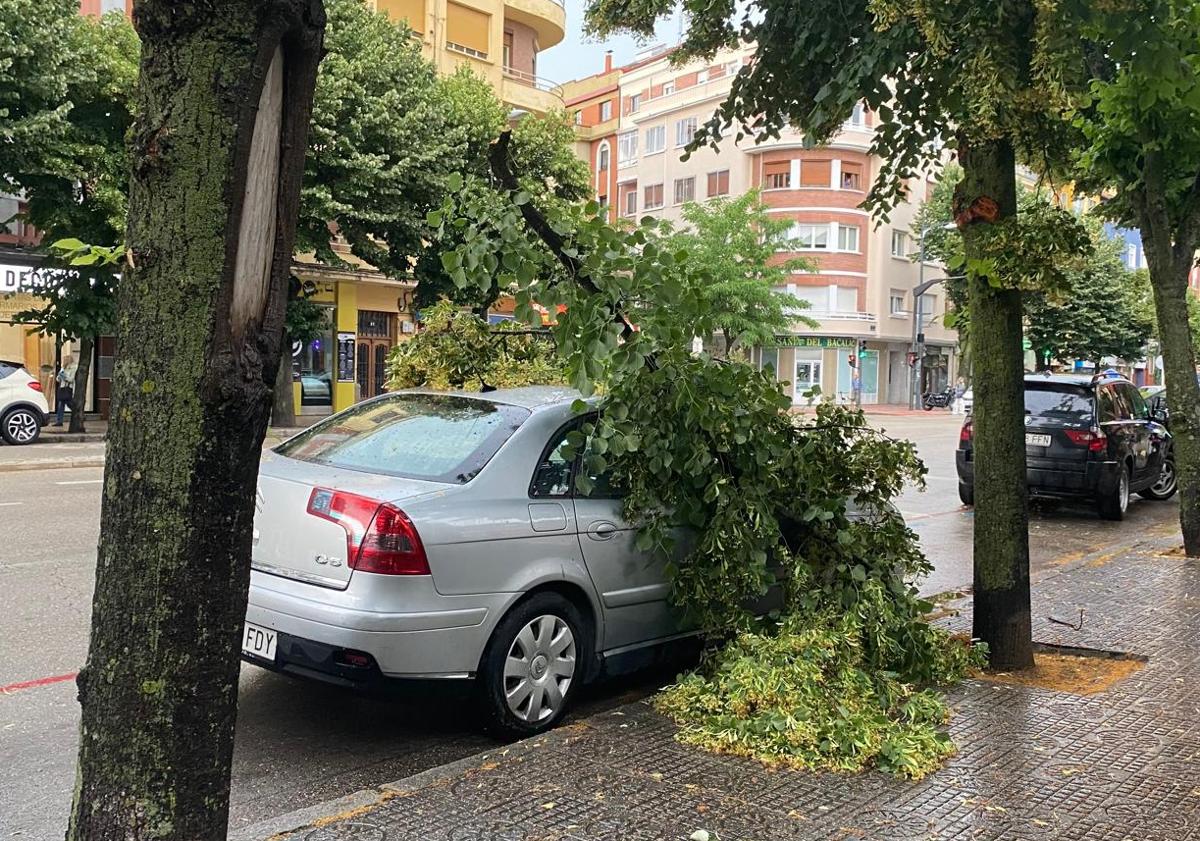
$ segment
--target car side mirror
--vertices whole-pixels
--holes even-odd
[[[1168,413],[1165,409],[1157,408],[1152,410],[1150,414],[1151,419],[1159,423],[1167,424],[1168,418]]]

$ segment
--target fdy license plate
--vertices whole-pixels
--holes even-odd
[[[1025,442],[1027,446],[1049,447],[1051,443],[1051,436],[1046,434],[1030,434],[1028,432],[1025,436]]]
[[[245,622],[242,643],[242,652],[247,655],[271,661],[275,659],[278,632]]]

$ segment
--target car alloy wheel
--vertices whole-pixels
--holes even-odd
[[[1164,500],[1173,496],[1177,488],[1177,478],[1175,462],[1173,456],[1164,460],[1158,479],[1144,494],[1155,500]]]
[[[15,444],[27,444],[36,439],[39,429],[38,421],[33,412],[25,409],[17,409],[7,415],[4,421],[4,438]]]
[[[551,718],[560,711],[574,676],[577,661],[576,642],[570,626],[560,617],[552,614],[543,614],[528,622],[517,635],[509,649],[504,668],[504,692],[509,710],[519,719],[532,724]]]
[[[1119,507],[1119,511],[1123,514],[1127,511],[1130,497],[1128,471],[1122,470],[1119,477],[1118,494],[1117,503]]]

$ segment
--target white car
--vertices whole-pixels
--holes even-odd
[[[965,414],[971,414],[973,407],[973,388],[967,388],[962,397],[963,403],[963,410]]]
[[[0,434],[6,443],[16,445],[35,443],[48,420],[49,410],[40,382],[28,373],[20,363],[0,360]]]

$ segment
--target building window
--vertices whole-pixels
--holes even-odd
[[[889,310],[891,315],[898,316],[903,316],[908,314],[905,308],[905,290],[891,289],[889,296]]]
[[[728,169],[710,173],[707,176],[707,197],[727,195],[730,191],[729,174]]]
[[[106,14],[112,11],[119,11],[124,13],[126,9],[126,5],[125,0],[102,0],[101,7],[101,13]]]
[[[841,189],[846,190],[856,190],[860,191],[862,188],[862,165],[858,163],[843,162],[841,176]]]
[[[663,207],[664,199],[663,184],[647,185],[644,191],[644,207],[647,211]]]
[[[703,84],[709,81],[709,69],[701,70],[697,75],[697,84]]]
[[[808,188],[829,188],[831,184],[832,161],[828,160],[803,160],[800,164],[800,186]]]
[[[506,69],[511,70],[513,66],[512,62],[514,39],[514,35],[512,31],[506,30],[503,35],[503,53],[502,51],[503,67]]]
[[[853,313],[858,312],[858,292],[856,288],[852,287],[841,287],[833,286],[836,307],[835,311],[843,313]]]
[[[670,81],[663,84],[661,96],[667,96],[673,94],[675,91],[675,81]]]
[[[893,257],[905,258],[909,257],[908,232],[903,230],[895,229],[892,231],[891,244],[891,253]]]
[[[731,76],[739,72],[742,63],[738,60],[733,60],[726,63],[725,68],[725,74]]]
[[[629,113],[635,113],[639,110],[641,102],[641,94],[636,94],[629,97]]]
[[[697,117],[690,117],[676,121],[676,146],[681,147],[686,146],[693,138],[697,129]]]
[[[597,170],[603,172],[609,169],[610,148],[607,142],[603,142],[599,148],[597,158]]]
[[[926,293],[920,297],[919,301],[920,315],[922,319],[931,317],[937,312],[937,296]]]
[[[788,189],[791,185],[790,162],[786,161],[767,163],[764,168],[764,184],[766,190],[781,189]]]
[[[855,105],[851,116],[847,122],[847,126],[857,128],[865,127],[865,106],[860,102]]]
[[[612,100],[605,100],[600,105],[600,121],[602,122],[612,119],[612,112],[613,104]]]
[[[583,126],[583,114],[581,110],[574,111],[574,122],[576,126]]]
[[[1133,243],[1127,244],[1127,267],[1132,270],[1138,268],[1138,252],[1137,245]]]
[[[625,195],[624,215],[631,217],[637,214],[637,200],[638,196],[636,187],[629,190]]]
[[[637,156],[637,146],[638,134],[636,130],[632,130],[618,135],[618,166],[625,166],[636,162]]]
[[[796,247],[802,250],[827,250],[829,246],[829,224],[794,223],[791,229],[789,238],[794,241]]]
[[[856,226],[839,225],[837,226],[838,232],[838,250],[845,252],[858,252],[859,248],[859,228]]]
[[[665,126],[655,126],[647,129],[645,133],[645,152],[647,155],[661,152],[665,149]]]
[[[674,203],[677,205],[687,202],[693,201],[695,197],[695,177],[689,177],[674,180]]]
[[[609,201],[607,195],[599,195],[597,202],[599,206],[599,210],[602,212],[608,207]]]
[[[491,26],[491,15],[466,6],[451,2],[447,6],[446,29],[446,49],[486,60],[489,53],[489,34]]]

